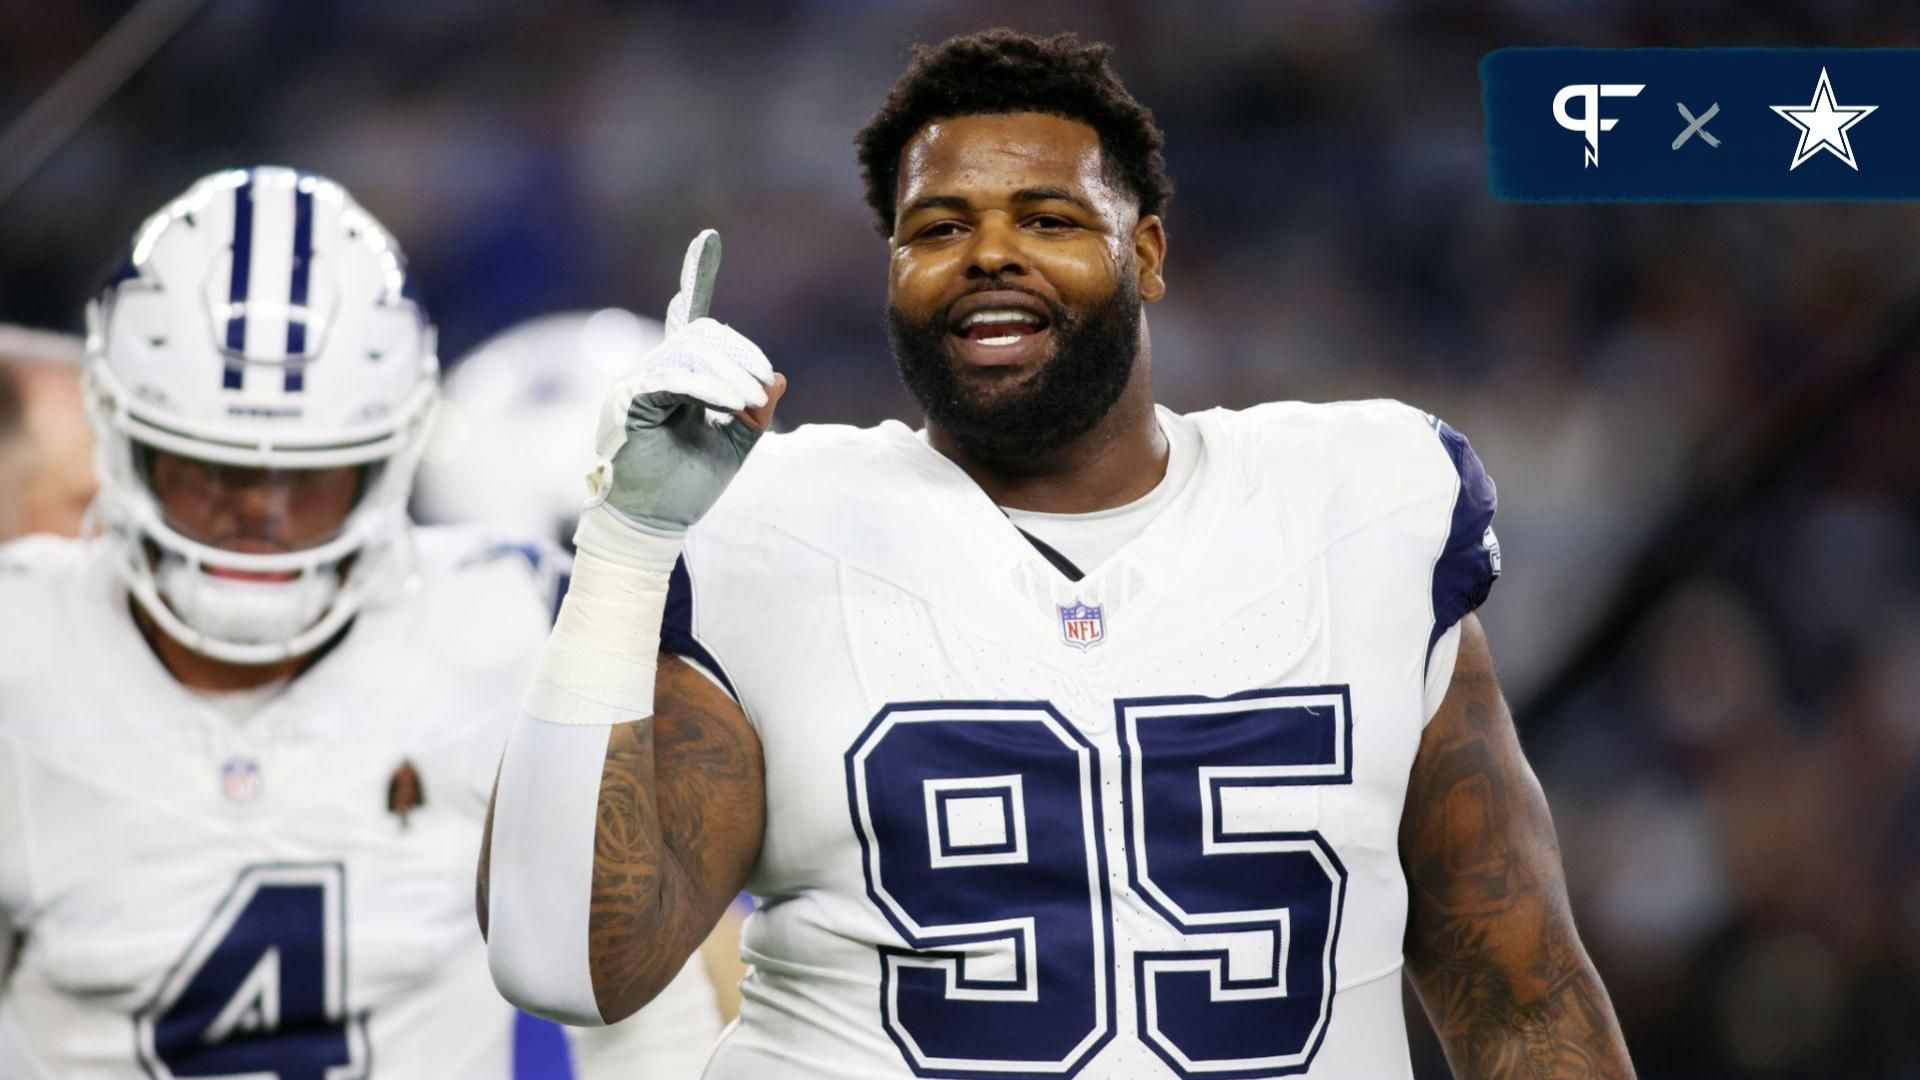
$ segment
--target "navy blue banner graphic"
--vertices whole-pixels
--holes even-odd
[[[1631,49],[1507,48],[1486,55],[1481,65],[1490,179],[1494,195],[1520,201],[1920,200],[1920,49]]]

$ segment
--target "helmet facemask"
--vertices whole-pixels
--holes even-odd
[[[332,605],[359,552],[360,544],[335,558],[334,546],[347,532],[384,463],[301,469],[261,468],[229,465],[176,454],[134,441],[134,468],[158,514],[163,531],[145,534],[141,552],[152,566],[158,595],[174,614],[212,639],[265,647],[297,638],[320,621]],[[222,554],[202,557],[208,547]],[[314,559],[315,550],[325,551],[325,559]]]
[[[103,485],[96,511],[120,548],[122,575],[143,611],[169,636],[205,655],[233,663],[262,664],[304,655],[326,642],[371,600],[387,594],[410,569],[405,505],[419,451],[417,441],[393,457],[321,466],[240,465],[164,450],[116,430],[101,446]]]

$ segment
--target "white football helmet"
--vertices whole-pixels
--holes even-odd
[[[266,663],[307,654],[338,632],[371,597],[403,580],[408,569],[406,499],[438,398],[435,331],[408,288],[405,261],[390,235],[336,183],[292,169],[265,167],[222,172],[203,178],[144,223],[122,267],[88,309],[87,400],[98,440],[99,520],[119,545],[127,586],[142,608],[166,633],[199,653],[235,663]],[[302,470],[362,466],[358,498],[341,528],[312,547],[288,551],[236,551],[196,541],[165,521],[145,468],[155,450],[246,470]]]
[[[423,520],[479,523],[501,534],[571,547],[574,527],[587,496],[586,476],[595,468],[594,432],[606,389],[664,338],[663,324],[619,308],[539,316],[497,333],[465,356],[446,377],[445,402],[421,467],[417,507]]]

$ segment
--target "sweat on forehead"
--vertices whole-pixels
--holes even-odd
[[[1037,113],[947,117],[927,124],[903,147],[895,194],[896,220],[911,213],[922,201],[959,199],[981,204],[1029,200],[1037,196],[1064,197],[1110,219],[1132,216],[1138,203],[1114,172],[1094,130],[1074,120]]]

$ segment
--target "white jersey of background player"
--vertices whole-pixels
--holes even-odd
[[[0,997],[0,1074],[11,1078],[510,1077],[516,1014],[492,989],[472,922],[470,876],[505,714],[544,634],[551,595],[517,549],[474,531],[412,528],[405,501],[437,394],[433,329],[406,290],[405,266],[388,233],[330,181],[265,167],[208,176],[149,220],[90,318],[88,388],[100,443],[102,537],[89,541],[27,540],[0,550],[0,912],[23,942]],[[580,1062],[585,1075],[629,1075],[638,1060],[665,1076],[690,1075],[718,1026],[697,984],[658,1013],[597,1035]]]
[[[487,866],[491,969],[515,1001],[585,1022],[623,1015],[665,981],[724,894],[742,881],[765,901],[747,928],[747,1004],[707,1070],[708,1080],[947,1077],[1409,1077],[1399,973],[1407,966],[1462,1077],[1631,1075],[1610,1006],[1571,926],[1547,809],[1514,738],[1474,609],[1491,586],[1493,486],[1462,438],[1413,408],[1382,402],[1175,415],[1154,406],[1144,308],[1168,287],[1159,132],[1106,65],[1106,47],[992,31],[921,50],[859,142],[870,202],[889,238],[888,316],[894,359],[928,419],[924,437],[898,424],[757,438],[785,384],[749,340],[705,316],[718,243],[696,239],[660,346],[609,395],[600,420],[597,504],[582,517],[574,581],[503,759]]]

